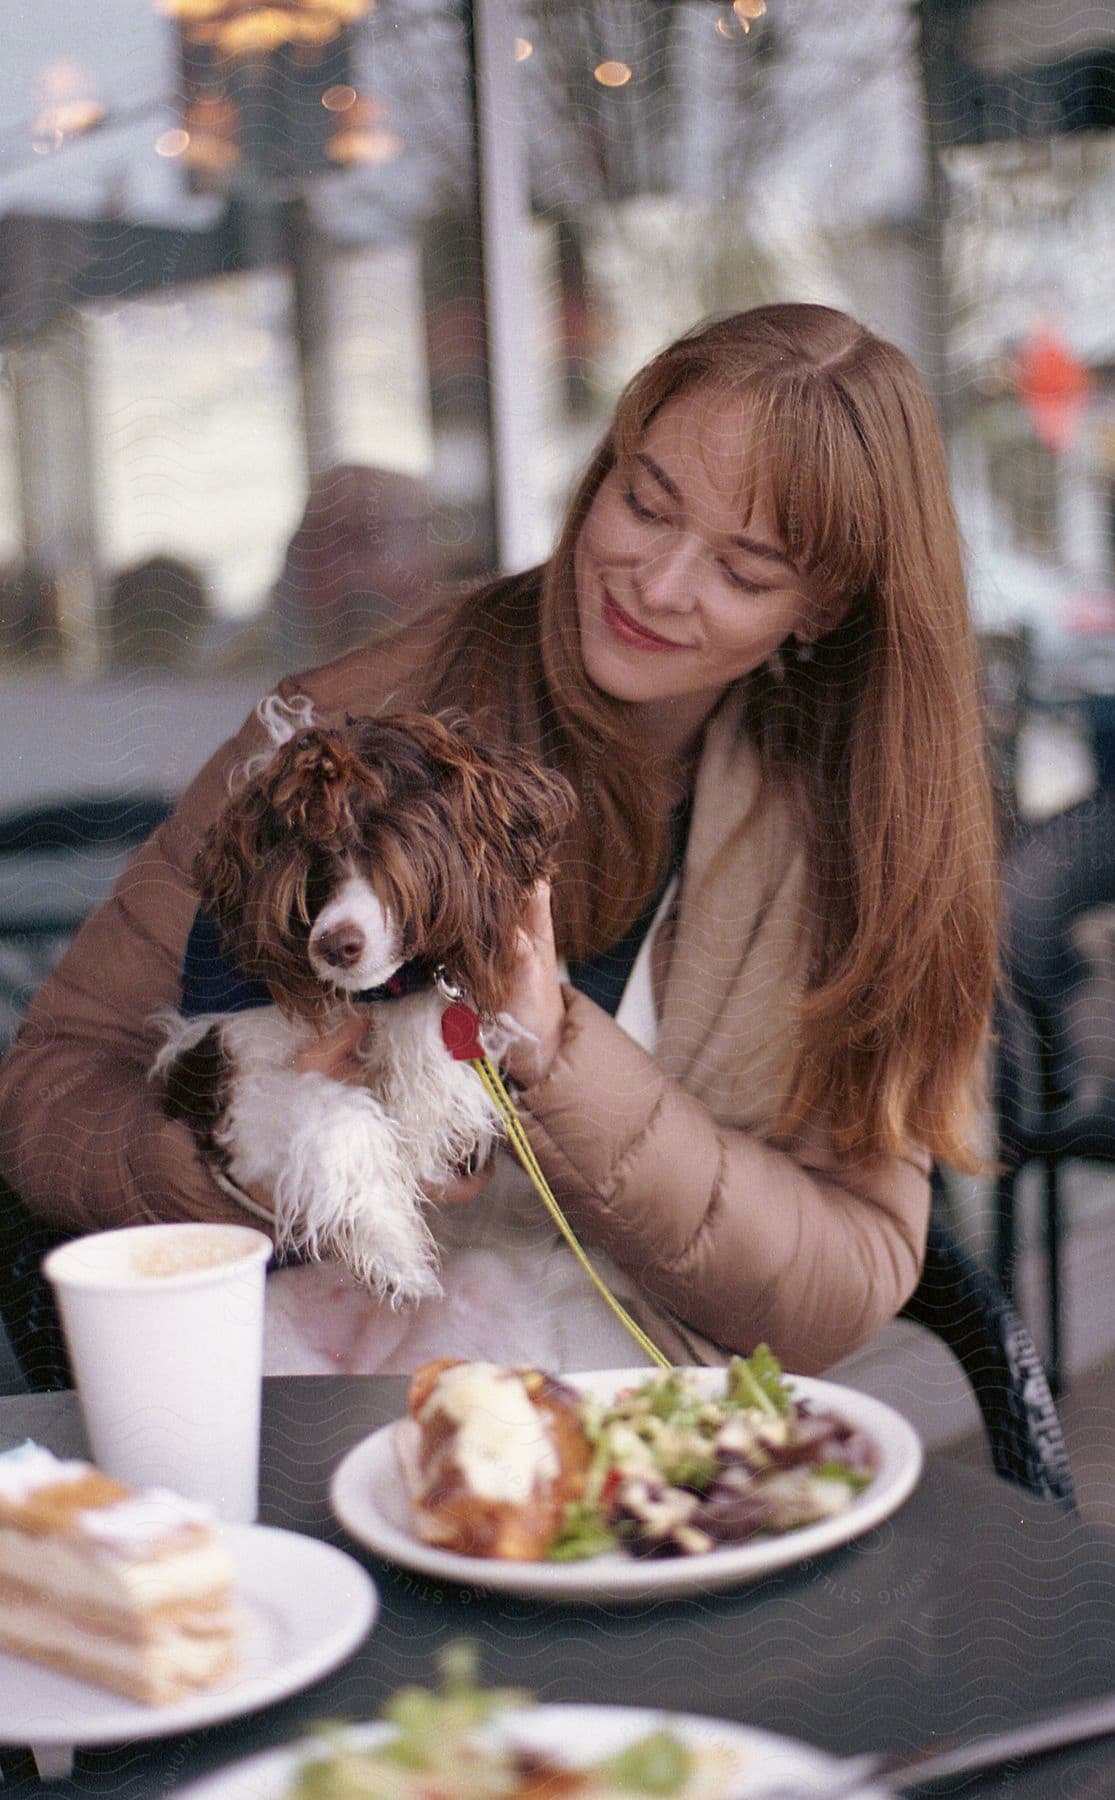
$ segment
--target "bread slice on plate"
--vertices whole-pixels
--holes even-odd
[[[394,1449],[411,1501],[416,1533],[425,1542],[468,1556],[529,1561],[542,1559],[561,1528],[567,1504],[581,1495],[592,1451],[576,1412],[576,1394],[540,1371],[447,1359],[424,1365],[411,1380],[408,1416],[395,1427]]]

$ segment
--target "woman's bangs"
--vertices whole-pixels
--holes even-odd
[[[622,463],[633,455],[656,414],[674,397],[694,385],[691,372],[682,367],[671,367],[663,360],[661,366],[653,364],[628,385],[620,397],[614,414],[610,436],[613,464]]]
[[[834,598],[862,593],[869,586],[872,570],[871,546],[878,538],[878,494],[864,463],[863,447],[850,419],[829,388],[810,381],[794,381],[792,392],[767,393],[756,410],[762,414],[759,429],[779,530],[789,555],[803,574],[817,579],[823,595]]]

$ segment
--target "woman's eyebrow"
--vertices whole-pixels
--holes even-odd
[[[746,535],[733,535],[730,540],[731,544],[779,567],[794,570],[795,566],[790,558],[770,544]],[[673,501],[679,505],[683,504],[683,496],[678,486],[653,458],[644,451],[635,451],[635,458]]]
[[[648,472],[676,504],[683,504],[683,497],[677,485],[653,459],[644,452],[636,451],[635,458]]]
[[[789,558],[773,546],[744,535],[736,535],[731,538],[730,542],[757,557],[782,567],[794,570],[795,566]]]

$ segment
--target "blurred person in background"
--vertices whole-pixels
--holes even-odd
[[[339,464],[312,479],[303,515],[289,542],[282,571],[271,594],[271,633],[274,653],[286,667],[302,667],[326,660],[405,622],[429,603],[434,573],[430,542],[430,504],[424,483],[398,471],[353,464]]]
[[[110,666],[114,671],[140,668],[189,669],[199,665],[212,623],[213,611],[205,578],[195,566],[171,554],[155,554],[116,573],[109,586],[107,609]]]

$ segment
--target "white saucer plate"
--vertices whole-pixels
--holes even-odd
[[[560,1705],[536,1705],[496,1722],[494,1731],[516,1745],[549,1754],[576,1766],[617,1752],[655,1730],[669,1729],[690,1749],[715,1748],[729,1752],[733,1765],[726,1772],[726,1785],[716,1790],[720,1800],[758,1800],[773,1787],[790,1788],[800,1800],[827,1795],[844,1775],[841,1762],[794,1740],[731,1722],[683,1714],[617,1707]],[[315,1751],[303,1743],[254,1756],[175,1792],[174,1800],[286,1800],[301,1763]],[[391,1727],[376,1725],[353,1728],[349,1740],[368,1747],[390,1741]],[[877,1800],[878,1790],[866,1787],[846,1800]]]
[[[344,1660],[361,1643],[375,1622],[379,1604],[374,1583],[358,1562],[336,1547],[292,1532],[253,1525],[225,1525],[221,1532],[233,1560],[238,1598],[244,1617],[239,1672],[218,1685],[167,1706],[149,1706],[53,1671],[30,1660],[0,1652],[0,1744],[32,1747],[42,1773],[64,1773],[72,1750],[177,1734],[246,1714],[300,1690]]]
[[[334,1514],[356,1542],[395,1564],[437,1579],[487,1590],[553,1600],[635,1601],[690,1595],[741,1585],[826,1553],[864,1534],[895,1512],[913,1491],[922,1470],[923,1452],[916,1430],[888,1404],[849,1388],[813,1378],[795,1377],[790,1383],[795,1400],[808,1401],[815,1410],[834,1413],[868,1435],[877,1447],[880,1462],[870,1485],[840,1514],[780,1535],[756,1537],[705,1553],[664,1560],[631,1558],[618,1551],[576,1563],[526,1562],[466,1557],[422,1543],[414,1534],[410,1505],[393,1446],[394,1425],[382,1428],[353,1447],[334,1473],[329,1494]],[[609,1400],[619,1389],[647,1379],[646,1368],[568,1376],[567,1384]],[[693,1371],[700,1388],[709,1394],[723,1392],[724,1372],[718,1368]]]

